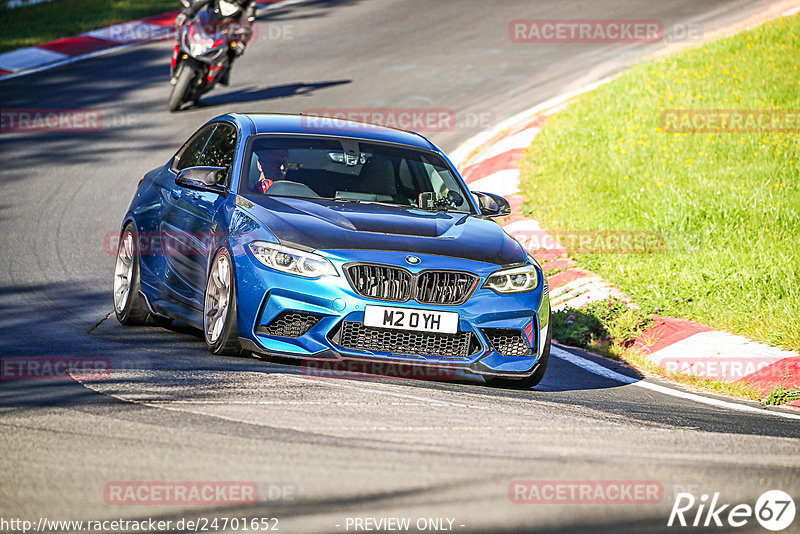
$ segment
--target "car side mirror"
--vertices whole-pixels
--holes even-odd
[[[511,207],[509,202],[502,196],[490,193],[476,192],[471,193],[477,198],[482,215],[489,217],[501,217],[511,215]]]
[[[189,188],[198,190],[211,192],[226,196],[227,192],[224,182],[228,172],[228,169],[224,167],[189,167],[180,171],[175,180],[178,185]]]

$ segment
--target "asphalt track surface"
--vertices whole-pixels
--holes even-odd
[[[770,2],[718,1],[651,2],[346,0],[340,2],[313,0],[260,14],[258,40],[236,66],[230,88],[217,88],[199,109],[171,115],[165,111],[170,43],[153,43],[0,83],[3,108],[96,109],[115,125],[91,132],[1,133],[0,138],[0,355],[4,356],[103,356],[122,370],[105,379],[0,383],[0,517],[29,519],[189,518],[202,516],[278,517],[281,532],[344,532],[347,517],[454,517],[454,530],[469,532],[628,532],[665,530],[676,492],[720,493],[723,502],[753,504],[764,490],[780,489],[800,498],[800,422],[767,414],[753,414],[707,405],[599,376],[555,357],[543,382],[532,391],[487,388],[478,377],[436,382],[366,375],[353,379],[318,379],[285,362],[210,356],[197,332],[180,328],[122,328],[113,317],[110,291],[113,258],[103,238],[115,231],[142,174],[166,161],[201,122],[227,111],[299,112],[311,108],[437,107],[454,110],[460,123],[453,131],[427,133],[447,151],[486,127],[530,106],[624,68],[663,44],[513,44],[508,37],[508,23],[515,19],[661,19],[668,30],[676,23],[696,23],[707,31],[748,17]],[[260,486],[258,505],[119,506],[106,504],[102,489],[111,481],[215,481],[250,481]],[[649,480],[663,485],[663,499],[655,504],[511,504],[508,485],[517,480]],[[759,530],[753,518],[742,531]]]

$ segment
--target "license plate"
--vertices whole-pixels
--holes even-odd
[[[364,325],[368,327],[373,327],[417,331],[455,334],[458,330],[459,314],[455,312],[445,312],[406,308],[368,305],[365,310]]]

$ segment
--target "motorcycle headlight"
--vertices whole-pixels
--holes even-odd
[[[336,269],[328,259],[316,254],[272,243],[257,241],[249,244],[250,249],[256,259],[266,266],[279,271],[309,278],[316,278],[326,276],[338,276]]]
[[[199,43],[191,43],[190,48],[191,55],[196,57],[204,54],[206,50],[206,45]]]
[[[538,271],[534,265],[527,265],[525,266],[498,271],[490,275],[483,286],[489,288],[499,293],[517,293],[530,291],[538,287],[539,281]]]

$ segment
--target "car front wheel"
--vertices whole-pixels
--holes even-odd
[[[122,325],[143,325],[148,322],[149,312],[140,293],[140,266],[138,249],[134,226],[129,223],[124,229],[120,238],[115,266],[113,289],[114,308],[117,319]]]
[[[241,353],[241,347],[238,336],[236,296],[233,267],[229,252],[225,248],[221,248],[217,253],[210,267],[204,302],[204,329],[205,339],[210,351],[214,354],[223,355],[237,355]]]

